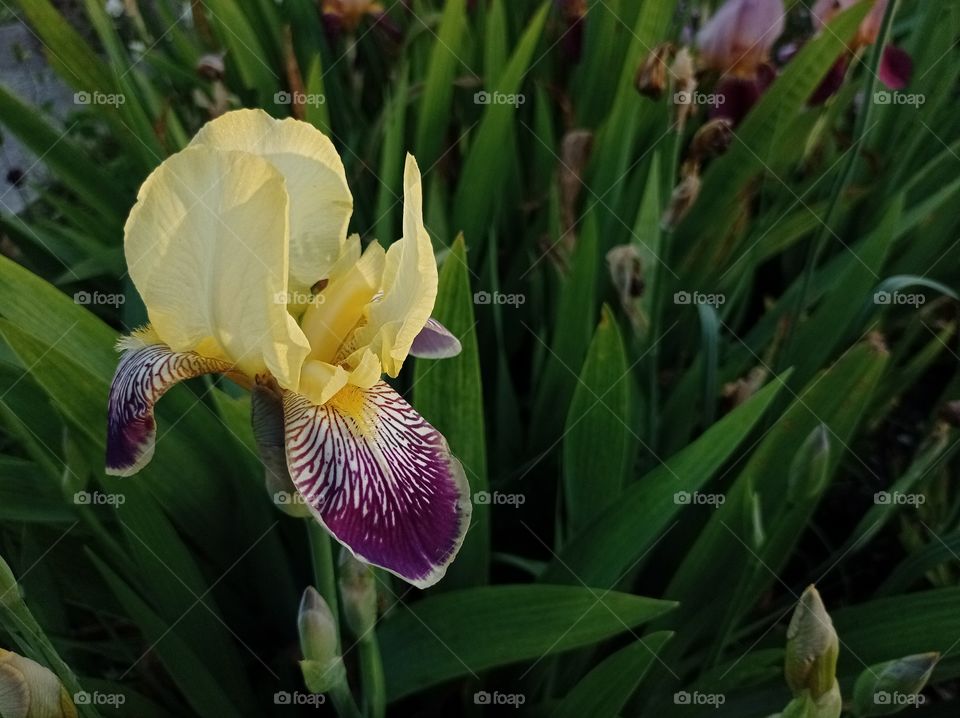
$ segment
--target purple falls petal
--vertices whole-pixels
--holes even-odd
[[[777,76],[776,69],[768,63],[763,63],[757,67],[754,76],[748,77],[724,76],[716,86],[715,93],[718,97],[717,103],[709,106],[708,111],[710,119],[728,119],[735,127],[746,117],[765,91],[771,86]]]
[[[208,373],[225,371],[230,367],[223,362],[205,358],[193,353],[179,353],[162,344],[144,344],[133,338],[126,338],[121,345],[124,349],[110,388],[108,408],[108,425],[106,449],[106,474],[120,476],[129,476],[135,474],[148,463],[153,456],[156,432],[153,409],[156,402],[167,390],[180,381]]]
[[[351,399],[339,403],[337,397],[321,407],[290,391],[284,395],[287,464],[294,484],[314,515],[338,541],[364,562],[382,567],[421,589],[438,582],[458,551],[469,524],[471,510],[469,488],[461,465],[449,452],[445,439],[387,384],[381,381],[369,390],[356,390]]]
[[[909,84],[913,73],[913,61],[908,52],[888,44],[884,49],[878,71],[878,77],[890,90],[901,90]]]
[[[450,358],[458,355],[462,349],[460,341],[445,327],[437,321],[431,318],[427,322],[424,327],[414,340],[409,353],[416,357],[434,359]]]

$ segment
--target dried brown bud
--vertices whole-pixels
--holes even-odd
[[[661,222],[665,229],[672,230],[681,222],[697,199],[701,188],[701,181],[698,169],[695,165],[691,165],[684,173],[683,179],[674,189],[667,208],[664,213]]]
[[[563,138],[561,146],[561,160],[559,170],[559,184],[561,199],[561,219],[564,242],[562,247],[566,251],[571,251],[575,243],[575,234],[573,230],[576,223],[577,205],[583,187],[582,176],[590,157],[593,140],[593,132],[583,129],[576,129],[568,132]]]
[[[205,79],[212,80],[218,80],[224,78],[225,69],[224,56],[220,53],[209,53],[200,57],[195,68],[199,76]]]
[[[640,94],[655,100],[660,99],[668,84],[669,61],[674,52],[674,45],[668,42],[658,45],[653,51],[649,53],[642,65],[638,68],[635,80],[636,89]]]
[[[939,413],[940,418],[954,428],[960,428],[960,400],[954,400],[948,402],[940,408]]]
[[[643,276],[643,265],[639,250],[634,244],[617,245],[609,250],[606,257],[613,285],[616,289],[623,309],[633,324],[635,328],[639,328],[643,322],[636,300],[642,296],[645,288]]]
[[[734,135],[731,120],[724,118],[719,118],[705,123],[696,133],[691,143],[690,152],[691,159],[698,162],[724,153],[732,142]]]
[[[695,110],[696,106],[692,99],[698,85],[696,75],[696,67],[693,57],[688,48],[684,47],[677,52],[670,70],[671,74],[674,79],[674,103],[677,108],[677,120],[678,128],[681,133],[687,120]]]

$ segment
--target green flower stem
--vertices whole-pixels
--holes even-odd
[[[314,576],[315,587],[326,602],[337,623],[338,650],[340,646],[339,613],[336,578],[333,561],[331,540],[329,534],[318,522],[311,518],[306,518],[311,549],[311,559]]]
[[[368,718],[384,718],[386,711],[386,687],[382,661],[378,642],[375,631],[371,629],[360,641],[359,646],[362,681],[364,715]]]
[[[362,718],[362,715],[350,691],[346,681],[345,680],[329,690],[328,694],[332,700],[336,713],[342,718]]]
[[[315,587],[324,599],[334,617],[337,630],[337,647],[339,652],[342,643],[339,626],[339,606],[337,594],[337,587],[330,536],[320,524],[311,518],[306,518],[311,549],[311,560],[313,568]],[[345,676],[344,680],[332,687],[328,692],[337,714],[342,718],[361,718],[362,715],[351,692]]]

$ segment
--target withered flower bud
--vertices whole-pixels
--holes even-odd
[[[617,291],[622,308],[630,319],[635,328],[640,328],[643,322],[637,301],[643,294],[645,287],[643,275],[643,265],[640,253],[636,245],[632,244],[617,245],[607,252],[606,258],[610,273],[612,282]]]
[[[698,162],[724,153],[732,142],[734,137],[732,123],[728,118],[718,118],[705,123],[696,133],[691,143],[690,153],[691,159]]]
[[[675,49],[672,43],[667,42],[659,45],[649,54],[638,69],[635,80],[636,89],[640,94],[655,100],[660,99],[668,84],[669,61],[673,54]]]
[[[223,78],[225,73],[224,55],[220,53],[207,53],[200,57],[196,65],[196,71],[200,77],[210,80],[219,80]]]
[[[664,229],[671,230],[677,226],[687,214],[699,195],[701,187],[701,182],[698,165],[690,164],[685,169],[682,180],[674,189],[667,207],[662,218],[661,223]]]
[[[689,49],[684,47],[677,52],[669,71],[674,79],[674,103],[677,108],[677,119],[678,131],[682,132],[687,120],[695,110],[695,104],[692,100],[698,85],[696,74],[696,66],[692,55]]]

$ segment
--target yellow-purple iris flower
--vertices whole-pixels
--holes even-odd
[[[408,155],[404,173],[403,236],[385,250],[375,241],[362,250],[359,236],[346,236],[353,203],[340,158],[329,138],[308,124],[291,119],[277,120],[260,111],[239,109],[208,123],[185,149],[167,159],[145,180],[125,227],[125,250],[129,273],[146,306],[150,324],[118,342],[122,355],[109,396],[107,473],[124,476],[138,472],[153,456],[155,439],[154,404],[175,382],[209,373],[223,373],[248,388],[269,389],[281,405],[286,468],[294,486],[316,520],[362,561],[380,566],[422,588],[438,581],[459,549],[470,519],[469,489],[459,462],[450,454],[445,440],[381,376],[396,377],[408,355],[444,358],[460,352],[459,341],[430,317],[437,293],[437,265],[423,220],[421,178],[415,159]]]

